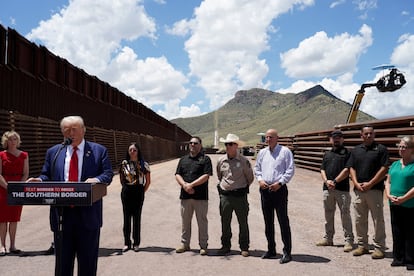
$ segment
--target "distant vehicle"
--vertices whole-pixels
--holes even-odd
[[[254,156],[255,154],[255,148],[250,146],[245,146],[244,148],[243,146],[243,150],[242,152],[244,156]]]
[[[393,92],[401,88],[406,82],[404,75],[393,65],[389,65],[383,64],[385,65],[381,65],[371,68],[374,70],[381,70],[390,69],[390,72],[382,77],[375,83],[363,83],[360,89],[355,96],[353,103],[346,122],[346,124],[356,122],[356,118],[358,113],[361,102],[365,92],[365,88],[371,87],[375,86],[380,92]]]

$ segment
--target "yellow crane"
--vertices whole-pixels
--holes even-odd
[[[352,123],[356,122],[356,120],[360,105],[365,92],[366,88],[375,86],[379,92],[393,92],[396,90],[401,88],[406,82],[404,75],[396,68],[392,65],[380,65],[373,68],[373,70],[383,69],[391,69],[389,73],[380,78],[376,83],[366,83],[362,84],[360,89],[356,94],[350,111],[348,115],[346,123]]]

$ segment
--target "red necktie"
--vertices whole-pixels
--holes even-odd
[[[78,182],[78,160],[77,151],[78,149],[76,145],[74,148],[73,146],[73,151],[72,156],[70,161],[69,170],[69,179],[67,180],[71,181]]]

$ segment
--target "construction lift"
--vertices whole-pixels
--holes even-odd
[[[406,82],[404,75],[396,68],[392,65],[380,65],[371,69],[376,70],[382,69],[380,70],[390,69],[390,72],[382,77],[375,83],[366,83],[362,84],[360,89],[355,96],[353,103],[346,122],[347,124],[356,122],[356,120],[360,105],[365,92],[366,88],[375,86],[379,92],[393,92],[401,88]]]

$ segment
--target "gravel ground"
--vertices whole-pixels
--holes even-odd
[[[122,229],[122,214],[119,178],[117,174],[108,189],[108,194],[104,199],[104,225],[101,232],[100,255],[98,262],[98,275],[257,275],[274,275],[281,273],[288,275],[331,275],[339,273],[343,275],[409,275],[404,267],[390,267],[392,243],[388,205],[385,210],[388,251],[384,260],[372,260],[370,256],[353,257],[351,253],[343,253],[343,235],[337,210],[336,225],[337,234],[334,239],[334,247],[316,247],[315,242],[322,238],[324,226],[321,179],[319,173],[298,168],[293,179],[289,184],[289,212],[293,239],[292,262],[283,265],[279,264],[282,248],[278,223],[276,226],[277,248],[277,259],[264,260],[260,258],[267,248],[257,182],[253,183],[249,197],[250,207],[249,222],[251,241],[249,258],[241,256],[238,246],[238,226],[234,216],[232,226],[233,234],[231,255],[219,256],[216,252],[221,245],[220,241],[221,231],[217,191],[215,187],[217,180],[215,175],[210,179],[209,222],[209,254],[201,257],[198,253],[198,233],[194,217],[193,232],[191,246],[192,250],[181,254],[175,254],[175,247],[179,245],[181,224],[179,205],[179,187],[173,178],[178,159],[152,165],[152,185],[146,195],[142,219],[142,239],[140,252],[129,251],[121,254],[123,244]],[[21,255],[0,257],[0,275],[54,275],[54,256],[44,256],[42,251],[48,248],[52,239],[48,221],[49,210],[48,206],[25,206],[17,234],[17,246],[25,252]],[[214,167],[219,156],[211,155]],[[371,240],[373,227],[370,221],[369,234]]]

